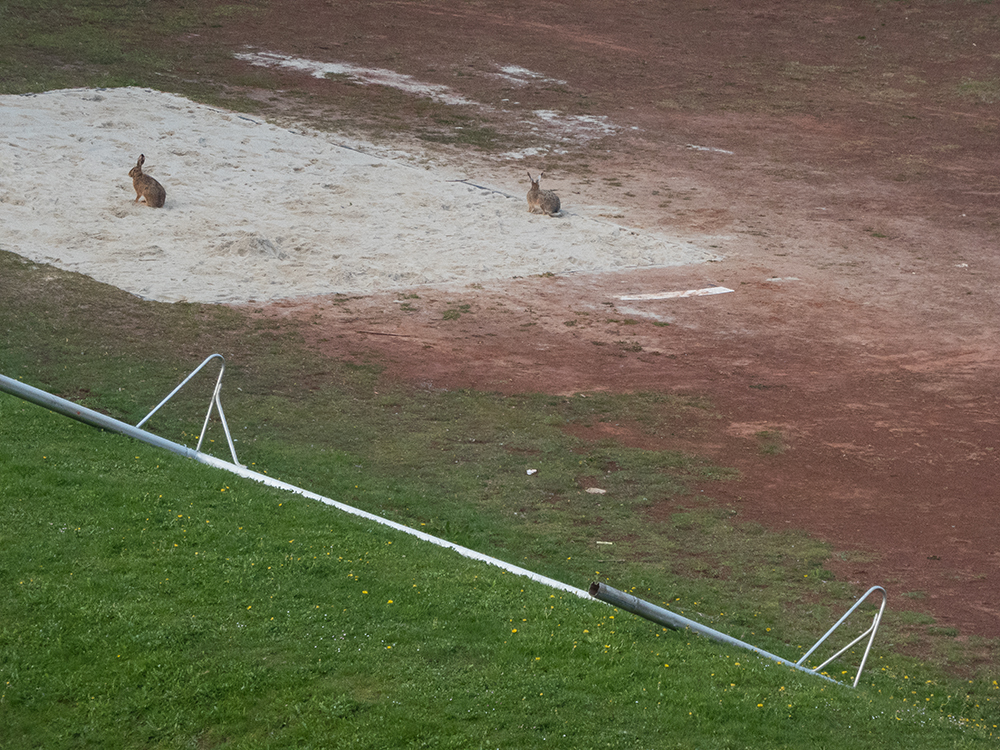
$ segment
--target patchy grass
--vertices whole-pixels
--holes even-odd
[[[736,511],[712,502],[709,483],[735,474],[694,455],[627,448],[612,441],[589,442],[571,437],[572,427],[626,422],[654,437],[671,433],[713,411],[706,399],[653,393],[501,396],[497,394],[400,388],[381,382],[378,362],[328,360],[311,353],[294,327],[222,306],[148,303],[86,278],[0,253],[0,273],[11,282],[0,289],[0,314],[7,323],[0,337],[0,370],[135,424],[207,354],[219,350],[229,361],[222,396],[241,460],[269,473],[359,507],[584,587],[592,575],[660,601],[708,602],[730,614],[712,623],[734,635],[752,640],[781,627],[783,643],[810,643],[860,592],[831,578],[826,561],[832,550],[803,536],[773,533],[740,521]],[[193,446],[207,405],[213,375],[203,375],[152,419],[150,429]],[[209,452],[227,456],[217,423],[205,435]],[[889,618],[889,625],[919,641],[929,635],[912,627],[918,623]],[[978,645],[976,663],[990,663],[989,646]],[[948,660],[926,665],[926,670],[944,669]]]
[[[982,104],[994,104],[1000,101],[1000,79],[976,80],[966,78],[961,81],[956,88],[958,92],[961,96]]]
[[[0,393],[0,475],[5,501],[0,512],[0,691],[4,747],[313,747],[319,738],[337,737],[338,747],[443,747],[498,746],[633,747],[657,738],[657,747],[742,747],[749,738],[769,746],[850,748],[903,742],[914,748],[994,746],[998,687],[987,680],[955,682],[880,650],[859,691],[852,691],[704,639],[670,631],[616,609],[551,589],[334,510],[91,428]],[[632,591],[680,613],[748,637],[773,652],[796,654],[777,634],[774,615],[798,609],[826,617],[813,592],[767,611],[721,608],[717,590],[695,578],[675,580],[669,595],[636,588]],[[781,540],[787,558],[746,566],[727,549],[739,535],[712,507],[689,510],[685,538],[694,551],[717,555],[741,582],[760,593],[824,559],[823,547],[793,535]],[[419,508],[426,500],[417,485],[378,486],[379,471],[357,469],[360,456],[341,451],[317,472],[319,485],[353,487],[368,500]],[[579,567],[553,562],[575,546],[553,537],[530,561],[583,585],[599,572],[585,551]],[[512,559],[523,546],[523,528],[508,522],[501,544]],[[463,532],[454,516],[439,525],[454,535]]]
[[[781,455],[786,451],[787,447],[786,443],[780,431],[776,430],[762,430],[755,434],[759,452],[765,455]]]
[[[166,7],[139,1],[73,3],[66,0],[33,0],[5,3],[0,12],[0,94],[35,92],[67,87],[162,86],[172,77],[169,73],[185,55],[172,38],[182,31],[216,23],[228,6],[195,5]],[[240,12],[254,12],[252,5],[240,6]]]

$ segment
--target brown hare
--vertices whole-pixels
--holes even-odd
[[[553,216],[560,212],[560,200],[556,193],[550,190],[541,190],[539,185],[542,174],[540,173],[537,180],[532,178],[529,171],[528,176],[531,183],[531,187],[527,193],[528,211],[534,213],[538,208],[542,213]]]
[[[164,206],[166,194],[162,185],[154,178],[143,173],[142,168],[145,159],[144,155],[140,155],[136,165],[130,170],[129,175],[132,179],[134,188],[136,192],[136,202],[143,198],[147,206],[159,208]]]

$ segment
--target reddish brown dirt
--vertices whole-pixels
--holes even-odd
[[[453,289],[417,289],[413,300],[392,294],[346,301],[305,300],[273,306],[265,314],[297,316],[311,340],[334,356],[377,356],[399,381],[502,391],[658,390],[707,395],[721,417],[693,425],[689,434],[656,447],[683,448],[739,469],[741,479],[705,488],[748,520],[807,530],[865,563],[838,562],[837,575],[862,585],[884,584],[899,606],[922,608],[963,633],[1000,637],[1000,541],[996,521],[1000,448],[998,274],[1000,24],[991,5],[973,3],[691,2],[515,2],[502,4],[450,1],[337,3],[312,0],[227,22],[191,45],[242,47],[396,70],[485,102],[520,101],[483,118],[500,132],[515,135],[526,110],[547,108],[607,116],[622,129],[598,142],[561,144],[568,152],[508,163],[447,146],[441,152],[484,180],[517,180],[526,166],[545,171],[567,209],[581,203],[613,204],[620,224],[707,238],[723,260],[693,267],[556,278],[532,278]],[[416,105],[391,93],[288,73],[274,73],[256,97],[334,120],[400,131],[430,123]],[[567,83],[511,89],[484,72],[515,64]],[[726,285],[733,294],[654,302],[623,302],[618,295],[704,287]],[[602,435],[648,446],[650,438],[628,425],[606,425]],[[763,432],[780,433],[782,453],[762,451]],[[442,312],[458,303],[471,305],[457,320],[444,320]]]

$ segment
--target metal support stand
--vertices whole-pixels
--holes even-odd
[[[213,359],[219,359],[221,364],[219,373],[202,428],[195,451],[200,452],[201,447],[212,411],[213,407],[217,408],[222,426],[227,440],[234,464],[242,466],[237,458],[232,437],[222,407],[220,395],[222,380],[225,370],[225,361],[222,355],[216,353],[208,357],[195,369],[169,394],[135,426],[139,429],[146,422],[204,367]]]
[[[886,592],[881,586],[874,586],[867,591],[838,621],[825,635],[821,638],[798,660],[797,665],[802,666],[805,660],[868,598],[872,594],[877,591],[881,593],[882,600],[881,605],[873,620],[872,625],[863,633],[817,667],[812,668],[812,671],[817,672],[851,648],[867,636],[870,637],[853,683],[853,688],[857,685],[866,662],[886,605]]]

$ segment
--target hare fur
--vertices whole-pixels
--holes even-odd
[[[529,171],[528,176],[531,183],[531,187],[527,193],[528,211],[534,213],[538,208],[542,213],[552,216],[560,213],[560,200],[556,193],[550,190],[541,190],[539,185],[542,174],[540,173],[537,180],[532,178]]]
[[[164,207],[166,192],[162,185],[154,178],[143,173],[142,168],[145,159],[144,155],[140,155],[136,165],[130,170],[129,175],[133,181],[133,186],[136,192],[135,203],[142,198],[149,207]]]

